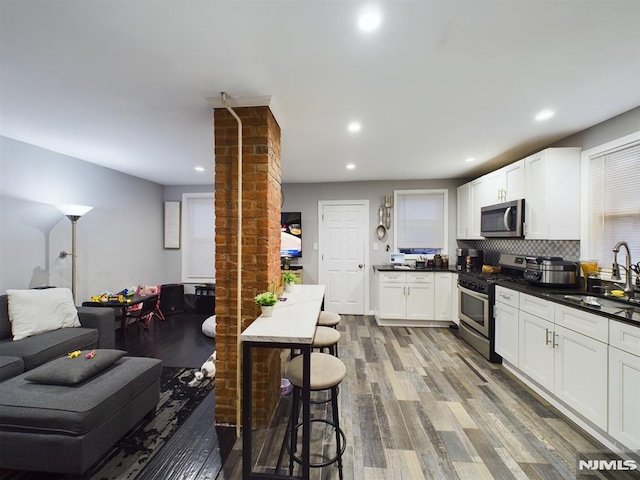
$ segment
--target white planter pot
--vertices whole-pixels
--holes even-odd
[[[285,284],[284,288],[285,292],[289,292],[293,291],[294,285],[293,283],[285,283]]]
[[[261,306],[262,316],[265,317],[271,317],[273,313],[274,306]]]

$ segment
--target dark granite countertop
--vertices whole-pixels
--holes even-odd
[[[376,271],[382,271],[389,272],[387,271],[402,272],[446,272],[457,273],[455,266],[450,266],[446,268],[417,268],[413,267],[407,268],[394,268],[394,266],[390,264],[386,264],[384,265],[373,265],[372,268]]]
[[[613,319],[639,327],[640,327],[640,304],[636,303],[631,303],[623,299],[617,299],[611,296],[594,295],[579,289],[570,289],[548,288],[540,287],[524,283],[518,283],[505,280],[499,281],[496,284],[516,291],[528,294],[560,304]],[[591,306],[580,301],[580,298],[588,295],[591,296],[602,306]]]

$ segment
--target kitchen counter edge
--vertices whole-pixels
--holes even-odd
[[[403,269],[394,268],[392,265],[373,265],[372,267],[374,271],[387,272],[439,272],[462,273],[457,271],[455,267],[441,268],[414,268],[414,267]]]
[[[633,314],[639,319],[630,319],[625,316],[618,315],[603,311],[596,307],[578,304],[572,301],[562,299],[557,297],[558,294],[566,292],[567,295],[575,294],[582,295],[587,293],[579,289],[553,289],[525,284],[512,282],[508,280],[502,280],[495,283],[498,285],[516,291],[527,294],[550,301],[555,303],[598,315],[638,327],[640,328],[640,313]],[[640,306],[631,305],[637,308],[640,310]],[[621,308],[624,303],[620,302]]]

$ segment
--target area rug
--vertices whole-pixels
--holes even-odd
[[[81,478],[95,480],[133,480],[159,451],[213,389],[214,378],[206,378],[193,386],[189,385],[198,369],[192,368],[163,367],[161,378],[161,388],[160,399],[155,416],[151,419],[146,419],[126,435],[82,477],[58,474],[49,474],[0,470],[0,480],[67,480]]]

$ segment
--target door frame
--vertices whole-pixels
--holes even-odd
[[[368,199],[362,199],[360,200],[318,200],[318,253],[317,258],[318,284],[325,284],[324,273],[322,266],[324,249],[321,239],[324,237],[323,226],[323,209],[325,206],[338,205],[358,205],[364,207],[363,244],[364,258],[363,264],[364,276],[364,294],[363,315],[370,314],[370,275],[368,271],[369,265],[369,239],[368,235],[370,223],[370,208]]]

